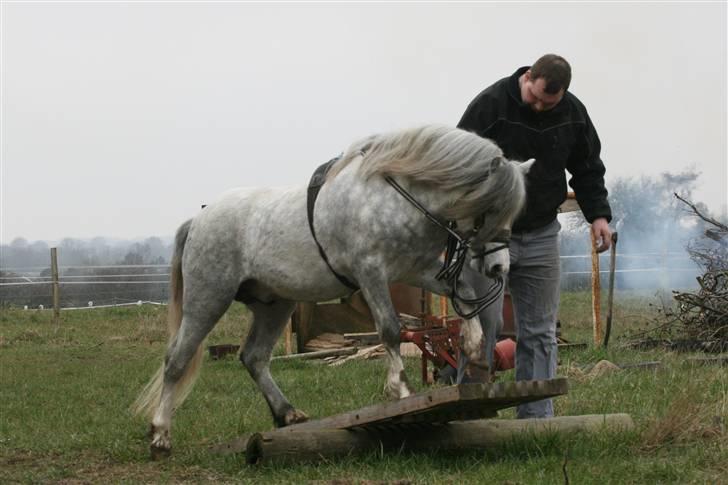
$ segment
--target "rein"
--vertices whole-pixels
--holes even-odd
[[[457,314],[463,318],[470,319],[477,315],[484,309],[500,298],[504,285],[503,277],[498,276],[483,296],[475,298],[465,298],[458,293],[458,281],[467,258],[467,251],[471,248],[470,241],[477,233],[484,222],[484,214],[477,218],[474,226],[464,238],[456,232],[456,221],[448,221],[446,225],[430,212],[390,176],[386,176],[385,180],[401,195],[416,208],[424,214],[426,218],[448,233],[448,238],[443,265],[441,269],[436,275],[436,279],[447,281],[452,287],[452,298],[453,307]],[[481,258],[488,254],[507,248],[510,237],[510,231],[502,231],[493,239],[504,244],[476,254],[474,258]],[[474,310],[468,313],[464,312],[458,303],[458,300],[464,304],[476,306]]]

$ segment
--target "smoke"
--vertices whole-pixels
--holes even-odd
[[[699,267],[692,261],[686,248],[690,242],[703,235],[704,225],[674,197],[675,193],[690,199],[701,173],[693,169],[688,169],[678,173],[664,173],[657,175],[615,179],[609,187],[609,198],[613,214],[611,227],[619,233],[617,262],[616,287],[622,289],[647,289],[667,292],[676,289],[689,289],[697,287],[696,278],[701,272]],[[581,213],[562,215],[561,253],[563,258],[564,286],[568,289],[588,287],[591,269],[591,258],[573,258],[591,254],[591,244],[588,226]],[[607,281],[605,272],[609,267],[609,251],[599,257],[603,284]],[[707,212],[707,208],[701,204],[702,209]]]

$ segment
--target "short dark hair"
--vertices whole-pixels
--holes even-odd
[[[568,88],[571,80],[571,68],[569,64],[563,57],[553,54],[546,54],[537,60],[530,68],[531,75],[530,76],[532,80],[543,78],[546,84],[544,91],[549,94],[558,94],[562,88],[565,92]]]

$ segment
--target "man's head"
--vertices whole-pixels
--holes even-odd
[[[562,57],[552,54],[547,54],[538,59],[520,78],[521,97],[523,102],[527,104],[535,111],[539,112],[551,109],[559,103],[569,86],[571,78],[571,69],[569,63]]]

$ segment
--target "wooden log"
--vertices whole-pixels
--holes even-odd
[[[327,428],[295,431],[280,430],[253,434],[245,445],[246,461],[251,464],[275,464],[306,461],[318,461],[381,450],[397,452],[428,451],[457,452],[487,449],[519,436],[540,436],[558,433],[566,434],[595,432],[606,430],[613,432],[626,431],[634,429],[633,419],[627,414],[569,416],[544,419],[503,420],[494,419],[459,422],[440,425],[429,425],[425,424],[402,426],[394,428],[341,430]],[[228,449],[217,449],[224,453],[236,453],[244,450],[228,445]]]

